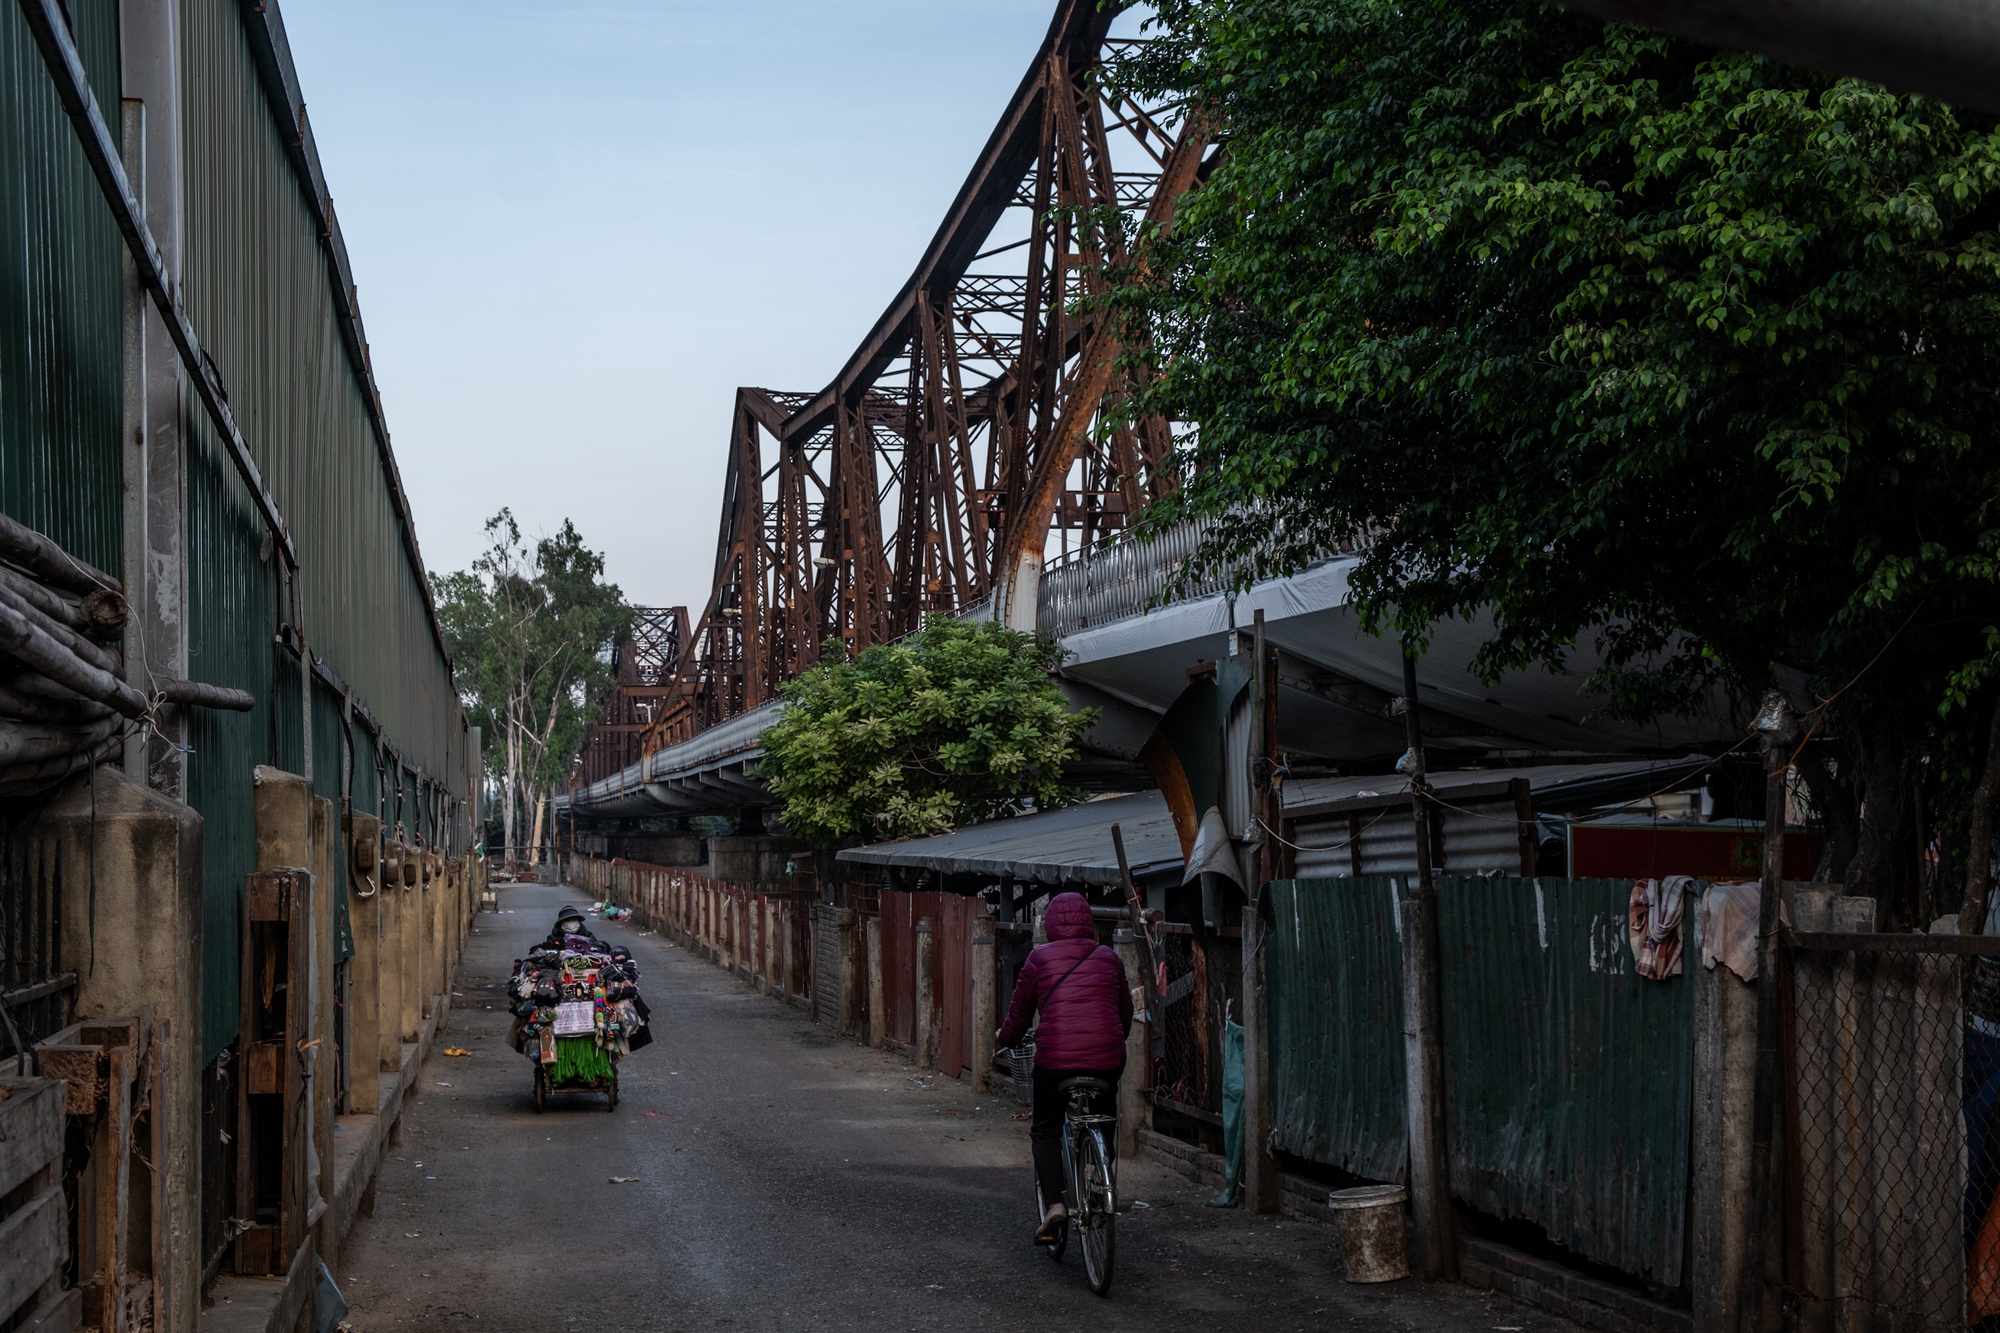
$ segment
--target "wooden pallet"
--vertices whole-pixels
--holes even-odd
[[[76,1287],[66,1291],[50,1288],[49,1324],[28,1320],[26,1327],[62,1328],[83,1327],[107,1333],[135,1333],[155,1327],[156,1276],[164,1270],[165,1183],[155,1163],[164,1162],[166,1026],[144,1013],[132,1018],[83,1020],[59,1031],[37,1047],[43,1081],[12,1084],[0,1079],[0,1095],[15,1090],[14,1102],[31,1087],[53,1104],[57,1116],[55,1210],[63,1240],[56,1273],[67,1258],[69,1227],[60,1182],[65,1140],[77,1151],[75,1203]],[[15,1258],[5,1239],[0,1239],[0,1268]]]
[[[0,1324],[53,1331],[76,1329],[80,1307],[76,1291],[63,1289],[62,1270],[68,1255],[68,1218],[62,1187],[65,1083],[54,1079],[0,1077]]]

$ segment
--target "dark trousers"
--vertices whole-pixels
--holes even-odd
[[[1055,1070],[1037,1066],[1033,1072],[1033,1096],[1030,1138],[1034,1165],[1044,1207],[1064,1199],[1066,1183],[1062,1162],[1063,1121],[1067,1109],[1068,1095],[1057,1091],[1059,1084],[1068,1078],[1087,1077],[1103,1079],[1112,1085],[1112,1092],[1093,1098],[1092,1113],[1116,1115],[1116,1087],[1124,1069],[1121,1065],[1110,1069],[1090,1070]],[[1116,1155],[1116,1134],[1107,1136],[1107,1148]]]

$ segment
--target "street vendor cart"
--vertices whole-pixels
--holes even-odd
[[[513,1045],[533,1062],[533,1095],[537,1113],[542,1113],[552,1093],[603,1093],[610,1111],[618,1105],[618,1063],[630,1050],[651,1040],[637,986],[637,966],[625,949],[609,945],[584,932],[563,936],[559,945],[548,942],[517,962],[511,984],[516,1020]]]

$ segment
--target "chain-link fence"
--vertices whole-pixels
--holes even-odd
[[[1784,991],[1786,1284],[1797,1303],[1799,1333],[1962,1328],[2000,1320],[2000,1035],[1995,960],[1965,956],[1990,942],[1949,936],[1892,935],[1794,936]]]
[[[1153,1084],[1156,1105],[1218,1126],[1221,1121],[1223,1022],[1240,1018],[1231,1008],[1240,996],[1241,942],[1234,935],[1196,934],[1188,926],[1155,926],[1154,937],[1163,967],[1155,1022],[1158,1038]]]

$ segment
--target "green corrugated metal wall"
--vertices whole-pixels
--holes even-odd
[[[188,421],[188,626],[191,676],[204,682],[247,689],[258,702],[250,713],[188,709],[187,800],[204,818],[203,1063],[233,1041],[238,1027],[239,920],[242,881],[256,866],[253,769],[273,761],[273,724],[280,706],[273,698],[274,641],[278,623],[278,558],[264,545],[265,529],[244,487],[205,422]]]
[[[299,548],[303,594],[303,627],[314,652],[326,661],[386,729],[391,741],[435,777],[449,779],[466,771],[459,703],[426,615],[421,571],[412,568],[370,423],[367,397],[343,345],[320,239],[261,86],[237,0],[185,0],[182,6],[183,118],[186,169],[185,284],[188,309],[229,390],[231,407]]]
[[[1449,1152],[1453,1192],[1484,1212],[1537,1222],[1558,1244],[1616,1268],[1670,1286],[1682,1281],[1692,1083],[1692,986],[1685,975],[1662,982],[1637,977],[1626,937],[1630,880],[1446,878],[1438,886]]]
[[[186,307],[229,393],[231,408],[297,545],[300,559],[298,621],[312,648],[386,731],[386,740],[437,779],[463,784],[465,734],[449,670],[430,630],[419,569],[412,568],[371,425],[367,395],[343,344],[321,240],[259,80],[240,5],[233,0],[184,0],[180,13],[184,178],[183,279]],[[306,723],[298,659],[273,645],[278,624],[294,619],[292,595],[279,585],[274,558],[260,564],[262,603],[233,622],[202,616],[211,654],[260,677],[258,714],[212,740],[217,749],[189,797],[211,828],[209,986],[204,1055],[212,1055],[235,1034],[236,892],[255,850],[248,774],[258,762],[304,773]],[[342,732],[354,738],[354,808],[373,812],[378,798],[374,739],[360,724],[343,720],[342,701],[317,680],[311,686],[312,776],[316,792],[338,803],[343,790]],[[238,510],[228,510],[229,525],[213,521],[190,541],[206,544],[213,577],[248,579]],[[347,915],[345,838],[336,841],[337,927],[341,958],[352,951]],[[190,600],[199,604],[207,585],[190,566]],[[254,559],[262,533],[258,528],[246,551]]]
[[[122,561],[120,433],[122,429],[122,242],[17,5],[0,5],[0,510],[55,540],[76,556],[117,575]],[[78,48],[92,82],[109,92],[114,134],[118,107],[117,0],[69,0]]]
[[[1282,1150],[1378,1181],[1401,1181],[1405,1171],[1408,1145],[1404,1120],[1404,1058],[1400,999],[1401,957],[1394,912],[1400,882],[1389,876],[1273,882],[1265,891],[1272,931],[1266,950],[1267,1007],[1271,1036],[1269,1071],[1273,1141]]]
[[[1445,878],[1438,885],[1447,1130],[1453,1194],[1492,1216],[1531,1220],[1570,1251],[1669,1286],[1682,1281],[1692,1082],[1692,991],[1685,975],[1662,983],[1636,977],[1625,935],[1629,881]],[[1401,879],[1369,877],[1275,882],[1265,890],[1271,935],[1266,954],[1272,1133],[1279,1149],[1377,1180],[1401,1180],[1406,1167],[1400,941],[1394,917]]]

